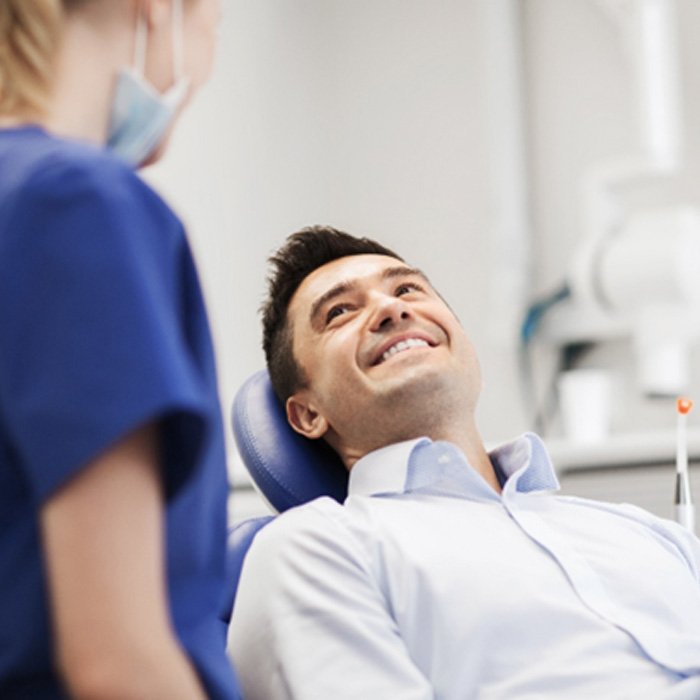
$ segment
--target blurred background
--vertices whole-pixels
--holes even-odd
[[[533,429],[546,438],[565,491],[615,501],[633,501],[667,517],[672,511],[677,395],[700,396],[700,4],[697,0],[224,0],[217,67],[210,84],[184,117],[167,158],[144,175],[177,209],[188,226],[209,306],[218,357],[222,408],[226,422],[235,392],[250,374],[263,367],[258,310],[264,295],[267,257],[292,232],[311,223],[329,224],[355,234],[373,236],[422,268],[452,305],[478,349],[486,382],[478,414],[482,437],[491,446]],[[252,489],[230,439],[233,520],[266,510]],[[700,412],[688,416],[690,461],[700,457]]]

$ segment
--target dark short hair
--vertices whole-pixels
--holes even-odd
[[[305,228],[289,236],[284,243],[269,259],[271,271],[268,277],[268,296],[261,309],[263,326],[263,348],[272,385],[279,400],[284,404],[289,396],[306,385],[306,378],[293,353],[293,342],[292,329],[287,317],[289,304],[294,294],[305,278],[315,270],[334,260],[351,255],[372,254],[386,255],[404,261],[398,254],[369,238],[359,238],[329,226],[317,226]]]

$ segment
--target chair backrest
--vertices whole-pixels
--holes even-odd
[[[277,513],[325,495],[342,502],[347,494],[348,473],[338,455],[321,440],[311,441],[296,433],[288,424],[285,412],[274,392],[267,371],[263,370],[251,376],[237,393],[232,410],[232,422],[234,434],[240,455],[258,489]]]
[[[278,513],[327,494],[342,503],[347,493],[348,473],[338,456],[321,441],[310,441],[295,433],[288,424],[285,413],[274,393],[267,371],[263,370],[251,376],[237,392],[232,411],[232,424],[237,446],[242,459],[256,485],[265,499]],[[240,522],[229,530],[227,550],[227,595],[220,612],[224,635],[232,611],[245,556],[255,536],[275,516],[265,516]]]

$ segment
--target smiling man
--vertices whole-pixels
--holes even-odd
[[[343,506],[325,497],[283,514],[258,535],[245,562],[229,636],[246,698],[482,699],[639,698],[678,700],[700,697],[700,544],[677,525],[635,508],[556,496],[557,480],[542,442],[530,434],[487,454],[473,417],[482,383],[476,353],[458,320],[424,275],[379,243],[318,226],[293,235],[271,260],[274,268],[264,315],[264,343],[271,379],[292,427],[310,440],[326,439],[350,470],[348,497]]]
[[[318,267],[302,281],[291,300],[288,312],[294,358],[300,358],[302,380],[292,395],[284,398],[291,426],[310,439],[325,438],[339,454],[349,469],[363,456],[383,446],[424,435],[455,442],[494,489],[499,487],[493,468],[479,438],[473,418],[481,383],[479,367],[475,352],[457,320],[423,274],[390,255],[373,253],[345,256]]]

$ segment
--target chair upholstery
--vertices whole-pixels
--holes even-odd
[[[288,424],[284,410],[274,393],[267,371],[263,370],[251,376],[238,392],[235,398],[232,415],[233,431],[241,457],[256,485],[272,507],[278,512],[325,495],[342,502],[347,494],[348,473],[338,455],[322,441],[309,440],[293,431]]]
[[[232,410],[232,424],[238,450],[245,465],[261,494],[277,513],[325,495],[343,501],[347,493],[348,473],[339,457],[321,441],[310,441],[295,433],[288,424],[285,413],[274,393],[267,371],[263,370],[251,376],[237,393]],[[227,557],[227,577],[229,589],[220,613],[220,618],[226,627],[231,616],[245,555],[255,536],[275,515],[248,519],[229,529]]]

